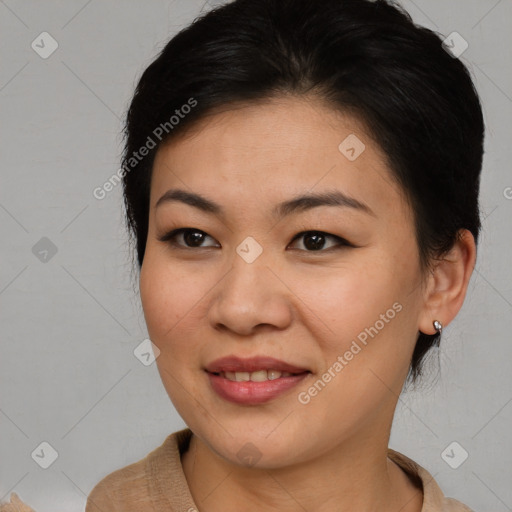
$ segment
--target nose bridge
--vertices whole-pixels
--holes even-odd
[[[237,247],[233,256],[231,271],[227,276],[227,280],[224,292],[224,296],[227,300],[231,294],[233,299],[238,299],[248,304],[252,302],[255,307],[262,298],[261,295],[265,295],[269,293],[269,271],[267,267],[268,263],[268,252],[263,250],[263,246],[256,241],[253,237],[246,237]]]
[[[211,322],[216,325],[220,325],[243,334],[249,334],[256,325],[267,324],[283,328],[290,319],[290,313],[283,287],[268,268],[270,263],[269,254],[265,252],[262,246],[253,237],[247,237],[237,247],[232,259],[231,269],[222,281],[211,305],[209,315]]]

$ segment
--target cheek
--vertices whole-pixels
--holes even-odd
[[[196,369],[194,357],[201,341],[197,339],[197,327],[200,317],[205,314],[201,310],[201,296],[205,296],[208,287],[201,287],[196,276],[175,265],[171,265],[165,257],[150,249],[146,252],[140,275],[140,293],[146,324],[150,339],[160,350],[156,363],[162,382],[173,404],[182,415],[188,410],[190,397],[201,395],[196,383],[187,378],[191,369]]]
[[[365,327],[370,321],[375,322],[397,299],[397,287],[392,274],[385,264],[378,262],[376,258],[366,257],[364,261],[358,260],[355,256],[351,263],[333,268],[316,269],[310,272],[300,271],[289,277],[290,281],[294,283],[293,290],[297,297],[316,316],[318,324],[323,324],[326,329],[327,337],[332,338],[338,336],[343,339],[355,336],[360,329]]]
[[[172,335],[172,331],[186,315],[191,308],[194,298],[194,287],[189,278],[178,269],[173,267],[161,257],[150,250],[146,252],[140,274],[140,292],[141,300],[148,331],[152,340],[157,346],[164,345],[165,337]]]
[[[348,366],[342,372],[345,377],[337,379],[338,384],[343,383],[343,387],[361,386],[361,392],[378,383],[367,369],[372,367],[387,382],[393,383],[406,370],[415,340],[416,326],[414,322],[417,294],[412,292],[419,274],[419,269],[413,253],[401,244],[399,250],[390,246],[385,250],[381,247],[348,256],[345,263],[334,268],[317,269],[313,272],[299,272],[289,279],[295,283],[293,290],[305,307],[298,305],[304,312],[303,321],[315,338],[322,352],[322,357],[325,368],[331,367],[339,355],[347,354]],[[360,374],[363,370],[368,374],[364,377]]]

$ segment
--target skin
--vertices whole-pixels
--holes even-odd
[[[238,105],[204,118],[182,136],[172,139],[158,150],[151,183],[149,228],[146,251],[140,275],[141,299],[150,338],[160,351],[157,364],[164,385],[175,407],[194,434],[188,451],[181,458],[192,495],[201,511],[389,511],[416,512],[421,510],[423,497],[404,472],[386,456],[393,415],[419,331],[433,335],[435,318],[447,326],[461,307],[476,257],[473,236],[466,230],[452,249],[427,272],[421,270],[411,209],[401,188],[394,182],[383,153],[356,117],[336,112],[316,98],[285,96],[254,104]],[[241,356],[269,355],[312,371],[301,384],[266,404],[248,406],[229,403],[212,391],[204,367],[216,358],[233,354]],[[298,393],[305,391],[327,371],[364,329],[370,327],[397,302],[402,308],[307,405],[298,402]],[[271,216],[272,207],[297,195],[337,190],[368,205],[373,215],[349,207],[320,206],[278,219]],[[155,204],[172,187],[202,195],[223,207],[223,215],[208,213],[178,201]],[[184,227],[207,233],[200,247],[188,247],[182,235],[174,239],[176,245],[157,239],[171,230]],[[262,246],[263,253],[250,265],[236,253],[237,246],[250,235]],[[349,161],[337,147],[351,133],[365,143],[365,149],[355,161]],[[308,237],[294,238],[306,229],[328,233],[323,250],[308,250]],[[261,456],[255,465],[240,460],[236,453],[249,442],[255,445]],[[340,245],[337,235],[357,247]]]

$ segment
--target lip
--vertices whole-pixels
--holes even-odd
[[[248,358],[242,358],[235,356],[229,356],[212,361],[205,369],[212,388],[220,397],[230,402],[243,405],[258,405],[274,399],[299,384],[311,371],[274,358],[265,356],[260,356]],[[295,374],[290,376],[259,382],[246,381],[240,382],[232,381],[217,373],[224,372],[254,372],[263,369],[271,369]]]
[[[309,371],[307,368],[302,368],[268,356],[256,356],[248,358],[241,358],[237,356],[227,356],[213,361],[205,367],[206,371],[210,373],[219,373],[224,371],[235,372],[252,372],[264,369],[274,369],[282,372],[297,373],[301,373]]]
[[[220,375],[212,373],[207,373],[212,389],[222,398],[230,402],[246,405],[256,405],[264,403],[274,399],[299,384],[305,377],[309,375],[309,371],[299,374],[286,377],[280,377],[274,380],[269,380],[261,382],[254,382],[250,381],[238,382],[232,381]]]

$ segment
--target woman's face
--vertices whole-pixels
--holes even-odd
[[[203,119],[186,137],[176,138],[160,148],[155,159],[151,187],[148,241],[140,277],[141,298],[150,338],[160,351],[157,363],[163,383],[176,409],[193,432],[217,454],[235,464],[277,467],[306,461],[339,447],[360,447],[363,443],[386,442],[394,410],[408,369],[423,308],[420,266],[411,210],[391,175],[381,151],[355,118],[334,112],[319,101],[287,97],[228,110]],[[229,355],[240,359],[233,362],[214,362]],[[245,361],[256,357],[273,358],[278,361],[259,360]],[[166,237],[169,232],[184,228],[188,230]]]

